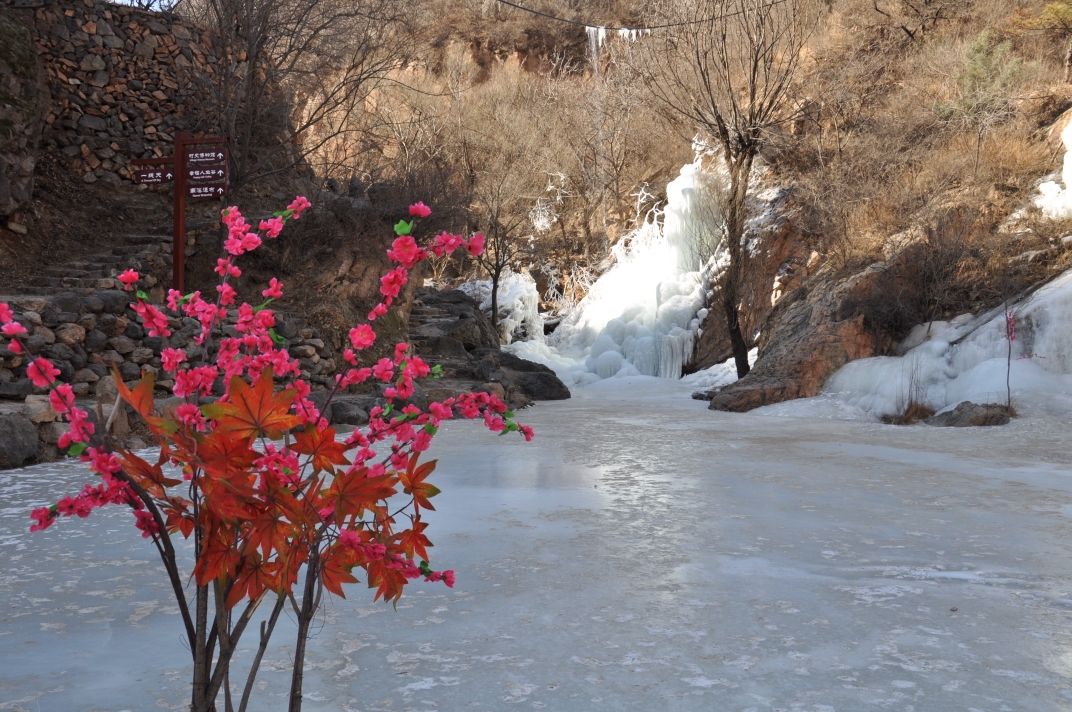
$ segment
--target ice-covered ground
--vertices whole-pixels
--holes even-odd
[[[488,436],[471,423],[448,423],[434,447],[440,495],[431,525],[435,566],[458,570],[458,587],[414,584],[397,609],[373,603],[363,587],[333,603],[310,645],[306,710],[673,710],[857,712],[861,710],[1027,712],[1072,710],[1072,479],[1067,419],[1023,417],[1002,428],[943,429],[718,413],[688,398],[689,385],[635,376],[576,389],[570,401],[541,404],[522,413],[538,432],[535,443]],[[119,510],[62,522],[43,533],[26,532],[28,510],[79,486],[83,476],[71,465],[43,465],[0,475],[0,710],[59,711],[185,709],[189,672],[178,621],[153,553]],[[278,710],[289,675],[285,629],[269,651],[258,710]]]

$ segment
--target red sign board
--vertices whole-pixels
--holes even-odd
[[[140,184],[160,184],[172,182],[174,177],[173,172],[169,169],[158,169],[156,170],[144,170],[136,171],[134,175],[134,182]]]
[[[211,198],[221,198],[226,192],[226,183],[216,183],[214,184],[196,184],[187,186],[187,193],[189,197],[194,199]]]
[[[191,168],[187,170],[187,179],[191,181],[200,182],[214,180],[225,180],[227,175],[225,167],[212,167],[208,168]]]
[[[224,162],[227,156],[226,149],[220,148],[215,149],[201,150],[191,150],[186,153],[186,163],[195,165],[216,164]]]

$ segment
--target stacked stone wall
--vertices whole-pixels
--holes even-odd
[[[174,132],[204,129],[190,120],[204,104],[219,64],[205,30],[175,15],[145,11],[127,6],[89,0],[64,0],[33,9],[4,0],[8,12],[28,27],[51,98],[44,115],[40,141],[46,150],[59,151],[72,169],[80,173],[84,181],[117,184],[132,180],[131,159],[170,155]]]

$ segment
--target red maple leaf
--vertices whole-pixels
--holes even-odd
[[[410,458],[406,471],[398,473],[400,481],[404,488],[404,493],[413,496],[415,506],[431,510],[435,509],[428,500],[442,491],[433,485],[424,482],[425,478],[435,470],[437,461],[433,460],[418,467],[419,453],[414,452]]]
[[[293,388],[275,392],[271,369],[265,369],[252,388],[236,375],[231,381],[228,402],[205,405],[202,409],[206,416],[217,421],[217,429],[233,433],[237,436],[252,439],[263,436],[273,440],[281,438],[283,434],[301,422],[299,417],[287,413],[297,393]]]

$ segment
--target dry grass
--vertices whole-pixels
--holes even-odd
[[[885,424],[902,425],[911,425],[925,420],[931,417],[935,414],[935,410],[924,404],[914,401],[910,401],[901,414],[893,416],[884,416],[882,420]]]

